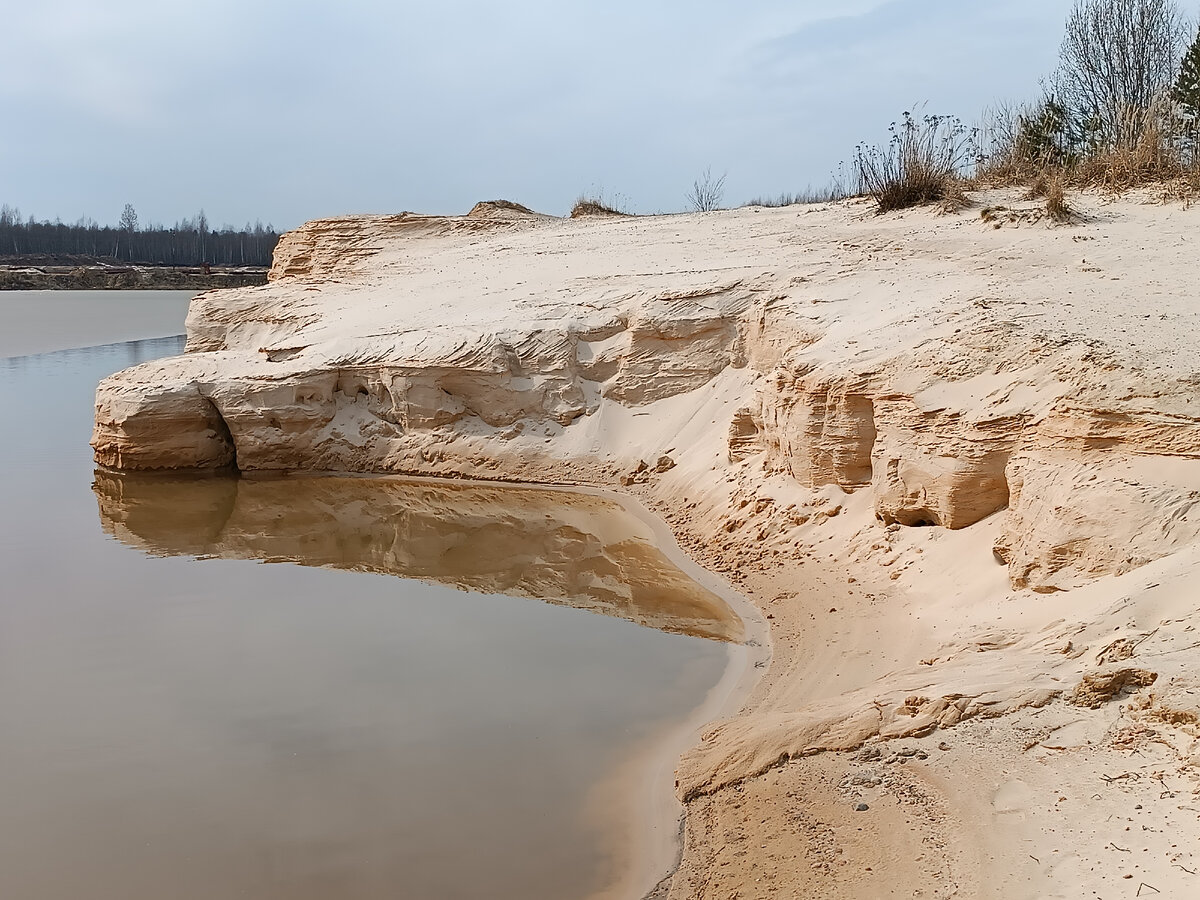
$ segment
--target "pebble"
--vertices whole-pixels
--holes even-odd
[[[869,808],[868,804],[864,803],[860,803],[855,806],[855,811],[860,812],[867,811]]]

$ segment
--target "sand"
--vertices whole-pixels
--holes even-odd
[[[863,202],[697,215],[567,221],[483,206],[467,217],[364,217],[317,221],[282,239],[267,288],[204,294],[190,307],[187,354],[122,372],[99,386],[94,444],[99,462],[118,468],[312,469],[581,484],[627,491],[664,519],[685,552],[751,599],[769,626],[757,682],[740,709],[720,716],[680,758],[673,781],[686,810],[682,858],[658,897],[1082,897],[1189,896],[1197,890],[1200,643],[1195,634],[1200,525],[1200,355],[1194,264],[1200,211],[1141,196],[1072,198],[1083,218],[1057,227],[1016,196],[993,192],[955,215],[925,209],[879,217]]]

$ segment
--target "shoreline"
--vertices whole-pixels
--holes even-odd
[[[199,266],[104,266],[88,265],[66,266],[16,265],[0,264],[0,291],[57,290],[180,290],[197,291],[266,285],[268,269],[252,267],[211,267],[207,273]]]
[[[602,498],[614,502],[651,529],[659,550],[687,576],[723,599],[746,624],[745,642],[729,645],[730,660],[721,679],[689,716],[592,788],[593,798],[612,791],[617,784],[637,787],[623,792],[630,800],[614,804],[604,797],[588,813],[613,822],[634,823],[622,841],[628,863],[619,879],[589,896],[586,900],[685,900],[693,895],[693,879],[701,868],[696,854],[722,846],[722,837],[700,838],[715,806],[744,806],[724,796],[756,795],[758,809],[729,822],[728,809],[715,812],[723,831],[741,832],[770,821],[758,815],[778,806],[780,792],[817,814],[826,827],[831,821],[854,831],[865,869],[879,873],[871,890],[884,891],[898,880],[927,885],[929,869],[903,861],[904,854],[929,843],[953,844],[958,868],[940,873],[939,883],[978,882],[977,864],[961,862],[974,856],[985,843],[983,833],[944,809],[936,816],[914,822],[902,802],[897,802],[883,821],[861,818],[838,784],[856,769],[853,755],[823,751],[796,760],[780,759],[763,772],[742,778],[712,794],[680,802],[677,769],[705,734],[722,722],[768,714],[782,702],[798,704],[794,688],[799,684],[813,701],[830,690],[820,679],[805,675],[826,666],[819,650],[862,652],[862,641],[846,640],[819,627],[803,629],[803,639],[795,644],[775,640],[779,607],[772,604],[769,585],[783,586],[808,600],[796,611],[814,614],[832,600],[843,613],[852,611],[856,591],[842,584],[853,568],[848,564],[793,561],[784,571],[746,565],[730,581],[718,571],[726,564],[721,555],[688,527],[687,511],[676,509],[646,485],[624,486],[583,480],[571,474],[559,481],[417,470],[358,473],[329,470],[252,470],[241,474],[246,479],[337,478],[493,486],[517,491],[544,490]],[[916,765],[906,768],[902,791],[925,805],[944,804],[953,793],[943,777],[933,772],[916,776]],[[826,865],[805,887],[825,897],[863,897],[875,894],[833,892],[822,877],[830,872]],[[867,866],[881,853],[895,858],[891,867]],[[798,783],[782,774],[792,767],[804,773]],[[767,828],[745,843],[768,839]],[[707,890],[712,890],[710,871],[704,874]],[[873,590],[887,593],[888,586],[876,583]],[[781,780],[793,785],[791,790],[777,788]],[[778,688],[793,688],[781,699]],[[861,681],[875,672],[858,672]],[[946,825],[953,817],[958,832]]]
[[[688,577],[723,599],[741,619],[746,629],[742,643],[727,643],[729,658],[721,680],[711,688],[703,703],[691,711],[682,722],[654,741],[645,751],[636,754],[621,770],[595,787],[592,793],[600,794],[621,783],[632,786],[626,793],[634,799],[630,806],[635,813],[622,817],[633,823],[635,836],[626,838],[628,866],[624,875],[611,886],[589,896],[587,900],[655,900],[675,876],[683,857],[686,808],[676,797],[675,769],[682,755],[696,743],[702,733],[716,720],[730,717],[742,709],[770,663],[772,648],[769,628],[760,608],[722,577],[701,565],[683,550],[670,526],[637,496],[608,486],[580,482],[570,483],[486,481],[482,483],[509,486],[516,490],[549,490],[593,496],[613,501],[652,530],[658,550]],[[425,480],[429,476],[381,475],[409,480]],[[440,479],[433,477],[428,480],[472,482],[480,479],[462,478]]]
[[[519,491],[543,490],[594,497],[612,501],[651,530],[657,549],[686,576],[722,599],[746,626],[743,642],[726,642],[728,658],[722,677],[708,692],[703,702],[688,713],[684,720],[662,734],[591,790],[594,798],[619,789],[628,799],[616,805],[627,812],[614,812],[612,802],[597,799],[591,813],[605,819],[620,819],[633,826],[621,841],[628,864],[617,881],[589,895],[587,900],[656,900],[674,877],[683,858],[686,808],[676,797],[675,769],[681,757],[715,720],[730,717],[742,710],[770,664],[772,649],[770,630],[761,608],[718,574],[704,567],[683,549],[670,525],[637,495],[609,486],[579,481],[550,482],[421,473],[383,472],[379,473],[308,470],[285,471],[257,470],[241,474],[247,478],[350,478],[427,483],[481,484]]]

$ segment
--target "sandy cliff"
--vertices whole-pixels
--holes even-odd
[[[363,217],[315,221],[281,239],[268,286],[203,294],[191,303],[186,354],[121,372],[99,385],[94,440],[97,462],[116,469],[237,468],[394,472],[620,485],[655,506],[697,557],[734,580],[769,616],[774,659],[742,715],[715,725],[678,768],[678,794],[688,802],[687,848],[671,896],[766,896],[786,885],[855,897],[917,878],[931,896],[1000,893],[992,875],[1021,871],[1030,896],[1075,896],[1081,878],[1099,886],[1124,875],[1109,854],[1074,847],[1070,865],[1022,866],[1061,809],[1042,795],[1086,786],[1113,753],[1148,752],[1192,791],[1196,725],[1194,625],[1200,503],[1200,300],[1194,274],[1200,209],[1091,198],[1077,226],[924,211],[877,217],[862,203],[644,218],[561,220],[483,203],[466,217]],[[825,847],[848,821],[892,847],[911,834],[927,864],[893,863],[854,865],[853,834]],[[1158,889],[1196,868],[1165,835],[1163,812],[1144,853]],[[868,752],[881,741],[954,742],[890,770]],[[863,792],[901,812],[871,820],[847,811]],[[1060,820],[1080,829],[1103,811],[1090,800]],[[757,851],[719,859],[734,833]],[[1067,727],[1088,740],[1057,745],[1047,736]],[[995,761],[958,755],[975,740]],[[954,825],[988,819],[991,837]],[[981,723],[1009,713],[1001,735]],[[1031,768],[1059,779],[1011,775]],[[817,750],[847,751],[814,763]]]

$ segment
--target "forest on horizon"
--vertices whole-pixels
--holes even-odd
[[[140,227],[136,211],[130,203],[126,205],[117,225],[102,225],[85,216],[73,224],[38,220],[32,215],[23,220],[19,210],[5,204],[0,207],[0,260],[37,261],[42,264],[73,263],[81,259],[151,266],[226,266],[269,267],[279,234],[271,224],[249,223],[239,230],[225,224],[219,229],[213,227],[202,209],[195,217],[182,219],[171,226],[156,224]]]

